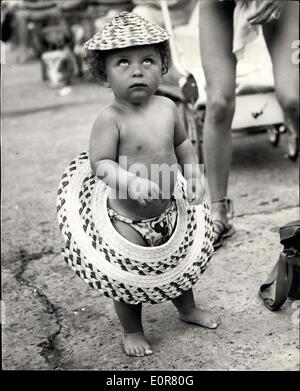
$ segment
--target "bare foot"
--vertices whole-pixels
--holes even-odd
[[[142,331],[139,332],[124,334],[123,338],[123,342],[125,353],[129,356],[141,357],[147,355],[149,355],[153,353],[149,344],[144,335]]]
[[[196,324],[197,325],[211,329],[216,329],[219,325],[221,322],[220,318],[215,316],[209,311],[202,309],[198,308],[194,308],[193,310],[188,313],[185,314],[179,313],[180,317],[180,319],[188,323]]]

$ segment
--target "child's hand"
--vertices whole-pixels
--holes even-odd
[[[151,203],[154,200],[162,199],[162,192],[157,184],[149,180],[144,178],[137,177],[130,180],[128,186],[128,194],[130,198],[137,201],[141,206],[145,207]]]
[[[188,200],[191,205],[196,205],[200,204],[203,200],[205,192],[204,185],[203,187],[202,179],[198,177],[194,178],[190,178],[187,182],[187,196]]]

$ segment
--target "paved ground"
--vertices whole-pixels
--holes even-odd
[[[299,329],[292,321],[293,309],[288,301],[279,313],[271,313],[263,305],[257,295],[258,288],[270,271],[280,251],[278,227],[291,220],[298,218],[298,163],[293,163],[284,157],[284,138],[278,148],[271,147],[265,133],[253,134],[240,133],[234,135],[234,153],[229,195],[234,201],[236,235],[214,255],[209,267],[195,288],[196,301],[222,315],[222,324],[215,332],[182,323],[177,317],[172,304],[146,305],[144,311],[146,333],[153,346],[155,354],[145,358],[128,358],[122,351],[119,325],[110,300],[99,296],[73,273],[59,255],[62,242],[56,219],[56,191],[62,172],[70,160],[87,148],[90,129],[99,109],[111,99],[109,91],[92,84],[76,84],[71,94],[63,97],[40,82],[39,64],[15,65],[10,59],[2,68],[3,95],[2,144],[2,290],[5,314],[3,329],[3,368],[8,369],[69,369],[128,370],[132,369],[243,370],[295,370],[299,368]]]

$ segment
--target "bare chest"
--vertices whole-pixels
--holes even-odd
[[[172,153],[174,146],[174,125],[168,121],[163,121],[159,120],[159,113],[157,113],[157,118],[147,119],[142,120],[138,119],[134,120],[122,125],[120,132],[119,144],[118,149],[119,155],[126,155],[130,158],[155,158],[156,155],[167,154]]]

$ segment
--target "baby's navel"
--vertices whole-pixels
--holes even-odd
[[[137,145],[136,149],[138,150],[142,150],[142,146],[141,145]]]

